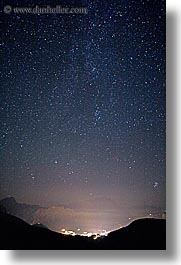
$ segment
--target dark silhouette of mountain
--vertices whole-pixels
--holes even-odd
[[[48,229],[46,226],[40,223],[36,223],[31,226],[33,226],[42,228],[47,229]]]
[[[33,221],[35,212],[39,209],[44,207],[42,207],[38,205],[34,205],[23,203],[18,203],[15,199],[14,197],[8,197],[1,200],[0,201],[0,205],[1,207],[5,207],[7,212],[8,213],[15,216],[20,218],[29,223],[32,223]]]
[[[2,205],[0,205],[0,213],[7,213],[7,212],[6,208]]]
[[[78,236],[73,237],[71,236],[65,236],[61,234],[52,231],[48,229],[43,227],[39,227],[32,225],[30,225],[22,220],[14,216],[0,212],[0,249],[20,250],[20,249],[24,250],[33,249],[31,250],[42,249],[92,249],[94,245],[93,239],[89,239],[84,237]]]
[[[66,236],[52,231],[42,226],[30,225],[18,218],[1,211],[0,214],[0,249],[12,249],[16,250],[25,249],[56,249],[76,249],[121,249],[158,249],[158,250],[166,248],[166,224],[165,220],[149,219],[143,219],[137,220],[132,223],[126,227],[110,233],[107,237],[99,238],[95,240],[92,238],[94,237],[88,238],[80,236]]]
[[[139,219],[132,222],[132,223],[125,227],[113,232],[109,233],[107,237],[106,236],[102,243],[102,248],[105,249],[116,249],[149,250],[155,250],[159,249],[162,250],[166,249],[166,220],[162,219],[157,219],[147,218],[145,219]]]

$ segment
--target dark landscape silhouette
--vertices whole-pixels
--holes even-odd
[[[166,220],[162,219],[145,218],[136,220],[127,226],[118,230],[111,232],[106,236],[100,237],[95,240],[93,236],[88,238],[79,235],[73,236],[64,235],[50,230],[42,224],[37,224],[31,225],[20,219],[8,213],[5,207],[1,203],[0,208],[0,233],[1,237],[0,244],[0,249],[20,250],[31,249],[35,250],[42,249],[71,249],[69,250],[78,249],[91,249],[104,250],[108,249],[147,250],[162,250],[166,249]]]

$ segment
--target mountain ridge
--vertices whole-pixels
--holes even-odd
[[[70,249],[75,250],[80,249],[93,249],[97,250],[116,249],[139,250],[137,249],[162,250],[166,249],[166,221],[162,219],[150,219],[152,218],[139,219],[134,221],[126,227],[110,232],[107,236],[98,238],[94,241],[93,237],[89,238],[77,235],[75,236],[66,236],[48,229],[42,225],[31,225],[17,217],[11,215],[2,211],[0,214],[0,233],[1,237],[0,244],[0,249],[44,249]]]

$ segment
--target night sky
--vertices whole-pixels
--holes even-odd
[[[102,226],[114,229],[121,224],[128,223],[130,219],[149,215],[160,216],[165,210],[165,184],[166,180],[165,169],[165,125],[166,116],[165,93],[165,1],[141,0],[81,1],[22,1],[2,1],[2,8],[7,5],[23,7],[50,6],[86,7],[89,14],[2,14],[3,22],[1,48],[2,65],[1,70],[0,117],[0,197],[14,196],[17,201],[48,206],[61,205],[75,211],[83,226],[85,218],[81,219],[81,214],[88,213],[90,222],[95,222],[94,217],[101,213],[104,218]]]

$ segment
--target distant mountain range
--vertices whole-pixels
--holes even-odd
[[[20,218],[29,223],[31,223],[34,221],[34,217],[37,210],[43,208],[45,208],[38,205],[34,205],[23,203],[18,203],[15,199],[14,197],[8,197],[1,200],[0,201],[0,206],[5,207],[7,212],[8,213],[15,216]]]
[[[150,250],[162,250],[166,249],[166,220],[160,219],[141,219],[134,221],[129,225],[116,231],[109,233],[107,237],[101,237],[95,240],[92,238],[88,238],[80,236],[66,236],[52,231],[40,224],[35,225],[31,225],[22,220],[21,219],[7,213],[4,206],[1,203],[0,208],[0,249],[11,249],[15,250],[26,249],[87,249],[105,249]]]
[[[99,224],[101,229],[102,223],[104,227],[108,231],[112,229],[112,227],[106,227],[107,224],[112,223],[112,220],[108,220],[111,218],[114,219],[115,215],[118,220],[117,216],[120,211],[119,207],[115,203],[115,202],[108,198],[90,198],[90,200],[78,201],[66,205],[60,204],[54,206],[44,207],[37,205],[33,205],[24,203],[20,203],[16,201],[14,197],[8,197],[0,200],[0,206],[5,207],[8,213],[17,217],[31,224],[38,223],[42,223],[50,229],[55,231],[59,231],[66,226],[72,229],[76,229],[76,226],[80,228],[80,223],[83,231],[87,231],[91,225],[90,218],[90,214],[92,217],[92,224]],[[95,231],[97,227],[91,227],[92,230]],[[82,220],[85,220],[83,225]],[[105,225],[104,223],[105,219]],[[114,226],[117,227],[117,225]]]

